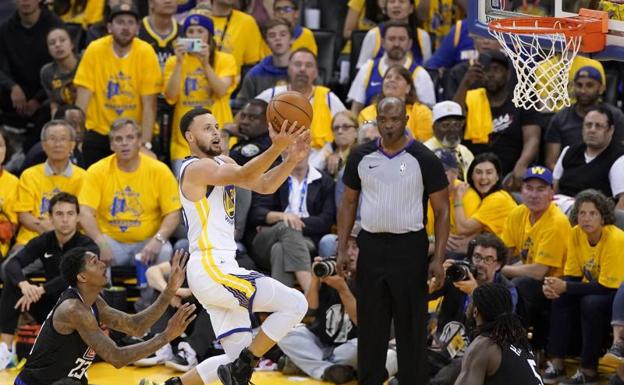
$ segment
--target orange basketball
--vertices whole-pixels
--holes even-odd
[[[313,111],[310,102],[301,93],[294,91],[287,91],[277,95],[269,102],[266,114],[268,122],[272,125],[275,131],[279,132],[282,126],[283,120],[288,120],[289,123],[298,122],[298,127],[304,126],[309,129],[313,116]]]

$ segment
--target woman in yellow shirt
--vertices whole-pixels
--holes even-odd
[[[236,86],[238,78],[238,67],[233,56],[227,53],[217,51],[214,39],[214,25],[211,18],[202,13],[194,13],[187,16],[182,29],[185,37],[191,39],[198,39],[202,41],[199,47],[188,47],[184,41],[178,40],[174,45],[175,56],[171,56],[165,64],[164,77],[164,94],[168,103],[175,105],[172,128],[171,151],[171,156],[174,172],[178,169],[183,159],[191,154],[189,148],[179,129],[179,123],[182,116],[189,110],[199,107],[210,109],[214,115],[220,127],[233,121],[233,117],[229,102],[230,96]]]
[[[502,233],[507,216],[517,205],[513,197],[502,188],[501,166],[500,161],[494,153],[483,153],[476,156],[470,166],[467,174],[469,179],[468,184],[464,183],[451,187],[456,189],[454,206],[455,214],[455,221],[457,233],[461,235],[472,235],[482,232],[491,232],[498,236]],[[479,202],[478,207],[474,213],[469,217],[465,214],[464,205],[467,199],[470,202]]]
[[[376,99],[374,103],[364,108],[358,115],[358,120],[360,125],[367,121],[375,121],[377,113],[376,109],[377,101],[389,96],[396,97],[405,102],[408,115],[407,127],[411,136],[422,142],[430,139],[433,135],[432,111],[425,105],[418,101],[410,72],[400,65],[393,65],[387,69],[383,79],[382,88],[382,92]]]
[[[10,244],[18,224],[17,216],[13,209],[13,204],[16,198],[18,183],[18,178],[3,168],[2,166],[5,160],[10,158],[12,154],[4,138],[2,131],[0,129],[0,260],[4,259],[8,254]]]
[[[617,289],[624,281],[624,260],[621,255],[624,248],[624,232],[615,226],[614,204],[600,192],[591,189],[583,191],[577,195],[569,218],[574,226],[568,241],[566,260],[563,279],[555,277],[546,277],[543,286],[544,295],[552,301],[548,350],[553,358],[549,364],[543,378],[551,383],[562,381],[565,376],[564,360],[570,340],[575,337],[582,340],[581,359],[581,366],[572,377],[578,383],[598,383],[597,368],[602,346],[608,333],[613,300]],[[575,319],[580,321],[580,331],[573,327]]]

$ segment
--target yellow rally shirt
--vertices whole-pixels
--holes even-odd
[[[17,195],[19,179],[7,171],[0,168],[0,222],[9,222],[14,225],[18,225],[17,215],[14,210],[14,207]],[[0,255],[7,256],[9,249],[9,242],[5,243],[0,242]]]
[[[464,195],[463,203],[464,215],[469,218],[475,213],[479,206],[480,200],[473,197],[468,194]],[[450,233],[454,235],[458,235],[456,227],[456,223],[454,205],[454,193],[449,193],[450,221]],[[432,207],[430,201],[428,203],[428,209],[426,230],[428,235],[435,235],[435,219]],[[459,180],[455,180],[454,184],[457,185],[461,183]]]
[[[156,94],[160,93],[162,86],[162,76],[157,56],[153,48],[147,43],[137,38],[133,39],[131,50],[125,57],[120,58],[113,52],[112,43],[112,36],[109,35],[92,42],[87,48],[77,69],[74,81],[75,85],[84,87],[91,91],[92,95],[86,113],[86,127],[103,135],[107,135],[113,122],[120,118],[131,118],[140,123],[142,119],[142,109],[141,96]]]
[[[212,16],[214,23],[215,35],[215,39],[220,51],[232,54],[234,57],[238,66],[255,63],[259,61],[261,57],[261,48],[262,38],[257,24],[254,18],[247,14],[234,9],[228,17],[222,17]]]
[[[232,92],[236,89],[238,76],[238,68],[232,55],[220,52],[215,52],[215,61],[214,70],[219,77],[232,77],[232,82],[226,94],[219,98],[215,98],[210,91],[210,87],[201,60],[193,55],[187,55],[183,61],[180,79],[180,90],[177,99],[167,99],[168,104],[175,104],[172,129],[171,150],[171,159],[178,160],[190,155],[190,150],[179,129],[181,117],[190,110],[197,107],[202,107],[210,109],[214,115],[220,127],[233,121],[233,116],[230,108],[229,101]],[[174,56],[170,56],[165,65],[164,76],[164,86],[165,88],[173,72],[178,59]]]
[[[484,226],[484,230],[493,233],[498,236],[502,233],[506,219],[509,214],[517,205],[514,199],[505,190],[500,190],[490,194],[483,199],[480,198],[478,194],[474,189],[470,188],[464,197],[464,201],[468,200],[472,206],[476,201],[480,201],[480,205],[471,218],[476,220]]]
[[[508,248],[515,248],[515,253],[521,257],[523,264],[531,264],[536,263],[550,267],[548,275],[553,276],[561,276],[565,262],[567,242],[570,235],[571,227],[569,220],[553,202],[539,220],[532,225],[530,219],[530,211],[525,205],[521,205],[512,210],[507,219],[501,238]]]
[[[52,197],[60,192],[66,192],[78,196],[86,173],[83,169],[77,166],[70,164],[64,175],[49,175],[46,171],[46,163],[41,163],[25,170],[19,179],[17,200],[14,206],[15,213],[29,212],[36,218],[48,218],[49,203]],[[16,244],[24,245],[29,241],[38,235],[36,232],[29,230],[23,225],[17,234]]]
[[[611,225],[604,226],[600,240],[594,247],[590,245],[586,234],[578,225],[572,228],[568,244],[567,258],[564,271],[564,275],[569,276],[582,277],[583,282],[596,281],[603,286],[617,290],[624,279],[624,261],[621,254],[624,249],[624,232],[615,226]]]
[[[141,154],[140,165],[136,171],[128,173],[120,170],[116,163],[116,156],[114,154],[101,160],[89,167],[83,187],[80,193],[80,203],[95,210],[99,230],[117,241],[129,243],[140,242],[152,237],[158,231],[163,216],[181,208],[177,183],[169,168],[162,162]]]

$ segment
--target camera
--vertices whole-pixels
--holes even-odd
[[[452,265],[447,268],[446,273],[446,279],[451,282],[456,282],[463,281],[469,279],[469,273],[472,273],[473,277],[477,275],[477,269],[472,263],[468,261],[461,260],[459,261],[455,261]]]
[[[186,51],[191,53],[192,52],[201,52],[202,46],[202,41],[201,39],[189,38],[180,38],[179,41],[184,44]]]
[[[333,258],[328,258],[313,264],[312,268],[313,272],[316,277],[321,278],[336,275],[337,271],[336,264],[336,260]]]

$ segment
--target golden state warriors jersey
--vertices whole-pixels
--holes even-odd
[[[208,265],[227,264],[235,264],[236,244],[234,238],[235,199],[235,189],[234,185],[222,186],[209,186],[205,197],[195,202],[188,200],[182,192],[182,181],[184,177],[185,168],[190,164],[200,159],[194,157],[186,159],[180,170],[180,200],[183,210],[183,217],[188,230],[189,251],[191,259],[201,258],[203,263]],[[220,158],[213,158],[220,165],[224,163]]]

